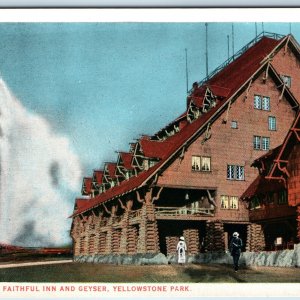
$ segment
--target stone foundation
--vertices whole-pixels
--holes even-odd
[[[81,263],[90,263],[109,264],[140,265],[163,265],[168,264],[168,260],[167,260],[166,256],[161,253],[145,253],[147,254],[142,254],[128,255],[124,254],[98,255],[86,255],[74,256],[73,261]]]
[[[169,255],[167,257],[161,253],[146,253],[146,254],[125,255],[125,254],[117,255],[119,254],[101,255],[88,255],[74,256],[74,262],[86,263],[119,264],[151,265],[177,264],[177,255]],[[258,266],[281,267],[300,267],[300,244],[297,244],[293,250],[272,251],[252,252],[243,252],[240,259],[240,266]],[[195,255],[187,255],[187,263],[204,264],[232,264],[232,258],[229,253],[215,252],[208,252]]]

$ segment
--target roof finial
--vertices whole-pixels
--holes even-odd
[[[185,48],[185,52],[186,64],[186,80],[187,92],[187,94],[189,90],[188,77],[188,61],[187,52],[187,48]]]
[[[230,56],[230,48],[229,35],[227,35],[227,39],[228,53],[228,60]]]
[[[208,23],[205,23],[206,29],[206,78],[208,75]]]
[[[234,52],[235,54],[234,49],[234,23],[232,23],[232,45],[233,57],[234,59]]]

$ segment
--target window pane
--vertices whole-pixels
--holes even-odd
[[[202,157],[201,162],[201,170],[204,171],[210,171],[211,168],[210,163],[210,157]]]
[[[264,95],[262,102],[262,109],[265,110],[269,111],[270,109],[270,98],[265,96]]]
[[[262,137],[262,150],[269,150],[270,146],[270,138],[268,137]]]
[[[238,197],[235,196],[231,196],[230,198],[229,205],[230,209],[238,209]]]
[[[261,141],[261,137],[259,136],[254,136],[253,143],[253,147],[255,150],[259,150],[260,149]]]
[[[199,171],[200,171],[200,156],[192,156],[192,170]]]
[[[269,130],[276,130],[276,118],[274,117],[269,117]]]
[[[262,101],[261,96],[257,95],[255,95],[254,98],[254,108],[259,109],[263,108],[262,107]]]
[[[227,165],[227,179],[234,179],[234,170],[235,168],[234,167],[236,166],[232,165]]]
[[[244,180],[244,166],[236,166],[236,179],[239,180]]]
[[[221,208],[226,209],[228,209],[229,202],[228,204],[229,200],[228,202],[228,196],[221,196]]]
[[[231,128],[236,129],[238,128],[238,124],[237,121],[232,121],[231,124]]]

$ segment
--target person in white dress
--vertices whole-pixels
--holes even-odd
[[[179,241],[177,245],[178,261],[179,264],[184,264],[186,261],[186,254],[187,248],[184,237],[182,236],[181,236]]]

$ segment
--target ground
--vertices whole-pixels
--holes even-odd
[[[0,281],[5,282],[84,282],[101,282],[108,283],[112,282],[127,283],[135,282],[154,283],[174,283],[185,282],[189,283],[228,282],[247,282],[251,283],[274,282],[300,282],[300,268],[284,268],[262,267],[243,268],[236,273],[233,270],[231,266],[214,264],[208,265],[204,265],[188,264],[184,266],[176,265],[163,265],[159,266],[149,265],[142,266],[132,265],[115,265],[79,263],[68,262],[68,263],[28,266],[24,266],[4,268],[0,268]],[[2,266],[8,264],[1,262]]]

